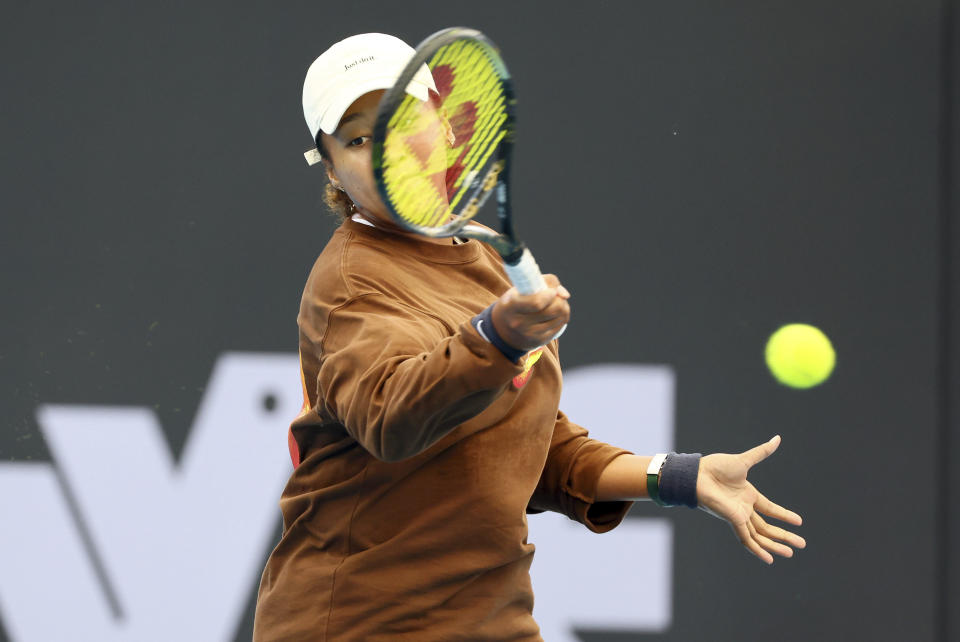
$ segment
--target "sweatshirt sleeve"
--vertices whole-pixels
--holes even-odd
[[[360,444],[376,458],[386,461],[399,461],[422,452],[458,425],[480,413],[501,394],[522,368],[508,360],[473,329],[467,318],[451,335],[444,323],[380,294],[365,294],[349,301],[331,313],[321,344],[317,389],[324,411],[335,417]]]
[[[535,492],[528,506],[528,512],[534,513],[548,510],[564,514],[573,520],[582,523],[593,532],[602,533],[612,530],[620,523],[632,505],[631,501],[595,502],[600,474],[613,459],[630,452],[590,438],[586,429],[570,421],[562,411],[558,411],[557,418],[546,463]]]

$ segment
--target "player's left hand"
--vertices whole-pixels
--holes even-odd
[[[801,516],[770,501],[746,479],[750,468],[770,456],[780,444],[780,437],[776,436],[769,441],[739,454],[711,454],[701,458],[697,484],[698,507],[715,516],[728,522],[739,540],[748,551],[768,564],[772,564],[774,560],[772,553],[785,557],[792,557],[794,548],[803,548],[807,545],[803,538],[780,527],[768,524],[764,519],[763,515],[797,526],[802,524]]]

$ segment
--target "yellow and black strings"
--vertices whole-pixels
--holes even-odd
[[[508,119],[507,100],[497,68],[484,47],[472,41],[458,41],[439,50],[427,64],[435,73],[441,94],[440,114],[408,94],[390,119],[384,147],[384,177],[389,197],[399,215],[409,222],[424,227],[439,227],[456,215],[465,220],[477,213],[472,204],[490,181],[485,181],[473,190],[473,198],[463,201],[477,177],[490,160],[507,132],[503,126]],[[455,145],[437,144],[446,138],[438,135],[439,118],[453,119],[457,136]],[[461,213],[455,211],[464,202]]]

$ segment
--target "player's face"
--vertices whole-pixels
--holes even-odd
[[[346,110],[337,128],[332,135],[323,134],[324,147],[331,161],[325,165],[331,182],[342,187],[361,214],[392,225],[392,219],[378,192],[372,170],[372,137],[379,103],[385,91],[379,90],[362,95]],[[423,103],[410,128],[415,133],[408,135],[406,141],[410,151],[426,169],[432,185],[426,186],[445,196],[445,153],[453,138],[452,128],[428,100]]]
[[[378,104],[385,90],[378,90],[362,95],[345,112],[338,127],[332,135],[323,134],[324,147],[330,160],[326,165],[328,175],[334,186],[340,185],[356,206],[360,213],[386,222],[390,222],[390,216],[377,190],[372,169],[372,139]]]

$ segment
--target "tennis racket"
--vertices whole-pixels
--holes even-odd
[[[510,206],[510,162],[515,133],[515,101],[510,75],[495,45],[478,30],[456,27],[437,32],[421,42],[395,84],[381,99],[373,134],[373,169],[380,194],[397,224],[411,231],[431,237],[467,237],[488,243],[502,256],[508,278],[521,294],[532,294],[547,287],[532,254],[515,235]],[[430,70],[437,89],[425,102],[407,92],[407,87],[424,65]],[[497,196],[499,233],[471,222],[494,190]]]

